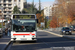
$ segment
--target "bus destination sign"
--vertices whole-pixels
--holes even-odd
[[[13,15],[13,19],[35,19],[35,15]]]

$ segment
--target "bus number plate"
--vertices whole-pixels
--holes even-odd
[[[21,38],[21,40],[28,40],[25,38]]]

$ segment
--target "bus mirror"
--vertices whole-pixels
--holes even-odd
[[[36,20],[38,24],[38,19],[36,19]]]

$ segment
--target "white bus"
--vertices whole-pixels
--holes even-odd
[[[11,41],[36,41],[37,39],[37,21],[38,21],[35,14],[13,14],[11,18]]]

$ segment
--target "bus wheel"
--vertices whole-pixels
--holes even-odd
[[[1,35],[0,38],[2,37]]]

